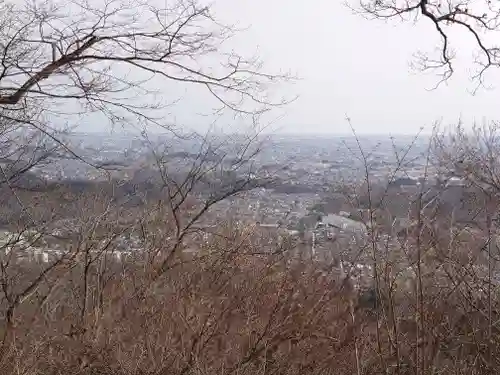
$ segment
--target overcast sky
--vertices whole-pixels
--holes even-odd
[[[470,36],[463,34],[453,34],[461,43],[454,45],[462,58],[456,66],[457,72],[450,82],[433,91],[428,91],[437,81],[437,76],[412,71],[410,67],[414,53],[420,50],[432,52],[441,41],[431,23],[426,18],[416,23],[369,21],[355,14],[338,0],[215,0],[214,13],[224,21],[248,28],[232,42],[241,54],[253,54],[257,49],[268,71],[289,70],[299,76],[301,80],[286,89],[286,94],[296,94],[300,97],[283,111],[276,111],[263,120],[264,124],[272,121],[271,129],[276,132],[299,133],[346,133],[350,131],[344,116],[349,115],[358,133],[414,134],[423,126],[430,133],[433,123],[440,120],[446,125],[456,122],[460,116],[466,125],[497,119],[498,90],[483,90],[474,96],[470,94],[470,68],[474,50]],[[208,127],[211,119],[195,114],[207,97],[198,89],[180,90],[183,100],[172,109],[169,115],[173,122],[202,131]],[[500,82],[500,76],[491,78],[490,83]],[[175,91],[171,85],[165,91]],[[86,124],[87,129],[93,129],[92,125]],[[240,125],[231,124],[236,130]]]
[[[415,24],[394,22],[369,21],[353,13],[338,0],[217,0],[217,13],[225,19],[237,21],[243,26],[248,24],[251,28],[240,36],[243,46],[250,48],[258,46],[264,61],[272,68],[285,67],[295,72],[302,78],[292,89],[300,95],[299,99],[287,107],[286,116],[273,126],[288,132],[326,132],[341,133],[349,131],[344,119],[347,113],[360,133],[415,133],[423,125],[429,131],[435,121],[441,119],[447,124],[457,120],[461,116],[465,123],[498,119],[498,90],[484,90],[473,97],[468,90],[473,87],[470,82],[471,58],[474,52],[470,37],[465,34],[453,34],[461,42],[455,45],[463,62],[456,67],[460,70],[449,84],[431,92],[427,90],[438,81],[435,75],[412,72],[410,65],[415,51],[422,50],[432,52],[440,41],[431,23],[424,19]]]

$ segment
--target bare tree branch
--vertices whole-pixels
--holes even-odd
[[[426,54],[421,54],[417,57],[419,62],[419,67],[424,70],[431,69],[437,71],[441,78],[435,87],[448,80],[454,73],[453,63],[455,56],[451,49],[451,39],[450,32],[453,27],[464,30],[471,35],[478,50],[478,56],[474,61],[478,67],[478,71],[473,77],[477,83],[476,91],[484,82],[484,75],[489,68],[498,67],[500,62],[500,57],[498,45],[488,39],[488,33],[494,35],[500,26],[500,8],[490,0],[470,0],[362,0],[358,7],[348,4],[355,12],[369,17],[373,19],[391,19],[395,18],[407,21],[413,18],[417,20],[422,18],[431,21],[441,39],[440,52],[438,58],[431,57]]]

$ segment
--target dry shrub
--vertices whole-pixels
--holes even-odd
[[[367,235],[358,241],[336,241],[332,246],[333,256],[313,257],[308,254],[307,240],[276,236],[263,227],[243,226],[229,218],[212,232],[203,227],[203,216],[208,210],[202,201],[187,202],[188,191],[177,205],[166,199],[144,207],[120,207],[99,190],[71,202],[71,212],[76,218],[68,224],[72,234],[52,241],[66,248],[61,260],[53,259],[48,263],[22,258],[19,243],[7,254],[2,246],[0,276],[2,324],[0,354],[1,374],[101,374],[105,375],[208,374],[487,374],[498,372],[500,353],[499,337],[500,303],[496,279],[498,252],[493,224],[484,222],[497,209],[497,199],[484,200],[477,188],[465,204],[481,213],[477,224],[452,222],[446,214],[448,207],[433,206],[409,212],[411,227],[388,235],[384,211],[368,206]],[[52,202],[54,214],[46,223],[59,219],[57,212],[66,209],[51,195],[37,194],[39,209]],[[123,250],[122,236],[138,238],[140,249],[118,260],[118,251]],[[371,265],[360,289],[354,272],[357,261]],[[27,231],[22,221],[11,227],[17,231]],[[58,226],[48,224],[39,230],[51,231]],[[33,234],[33,243],[46,240]],[[352,267],[339,270],[346,260]],[[423,207],[422,202],[415,201],[413,207]],[[28,287],[37,279],[36,288]]]
[[[76,269],[68,274],[55,292],[36,309],[29,304],[23,305],[16,317],[11,350],[5,353],[2,363],[3,373],[24,372],[46,374],[81,373],[79,372],[124,374],[191,373],[280,372],[301,373],[322,367],[345,369],[353,363],[350,358],[356,328],[350,323],[348,295],[334,271],[321,271],[311,263],[297,262],[284,251],[271,255],[256,255],[251,240],[234,235],[229,241],[240,244],[236,247],[214,242],[209,244],[199,253],[174,257],[175,266],[159,278],[152,276],[142,259],[125,263],[109,262],[109,275],[99,302],[98,293],[98,267],[92,267],[88,278],[89,302],[83,314],[81,303],[81,274]]]
[[[297,258],[293,240],[279,243],[263,242],[253,228],[238,228],[229,226],[203,244],[198,252],[183,252],[181,248],[171,256],[159,256],[153,260],[147,254],[166,254],[171,248],[167,235],[155,236],[148,253],[137,254],[119,263],[114,255],[114,243],[86,268],[81,258],[47,276],[34,295],[17,308],[3,346],[1,368],[4,374],[184,374],[285,373],[374,374],[387,373],[406,374],[429,373],[493,373],[499,357],[498,302],[494,288],[488,289],[487,263],[480,263],[481,249],[473,250],[472,244],[480,242],[481,233],[464,233],[446,238],[439,228],[426,231],[429,241],[400,241],[401,249],[377,261],[378,280],[369,291],[356,291],[353,282],[332,265]],[[13,280],[17,280],[19,289],[47,265],[25,260],[10,266]],[[419,271],[413,255],[419,250],[422,254]],[[169,264],[160,275],[156,271],[167,257]]]

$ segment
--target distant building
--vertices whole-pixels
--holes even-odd
[[[396,179],[389,184],[392,186],[397,186],[401,187],[402,186],[413,186],[419,184],[419,181],[410,177],[404,177]]]
[[[258,227],[263,228],[271,228],[277,229],[279,228],[279,224],[277,223],[261,223],[257,221],[256,224]]]
[[[362,233],[366,231],[366,228],[364,224],[360,222],[338,215],[334,214],[330,214],[323,217],[321,222],[317,224],[317,227],[321,227],[323,226],[328,227],[332,227],[343,230],[343,231],[352,232]]]
[[[447,181],[446,186],[446,187],[455,186],[465,186],[466,183],[465,182],[462,178],[456,177],[452,177]]]

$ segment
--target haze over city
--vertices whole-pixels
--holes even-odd
[[[0,375],[414,375],[499,374],[500,368],[500,129],[497,101],[500,59],[500,3],[492,0],[384,0],[308,1],[288,0],[0,0]]]

